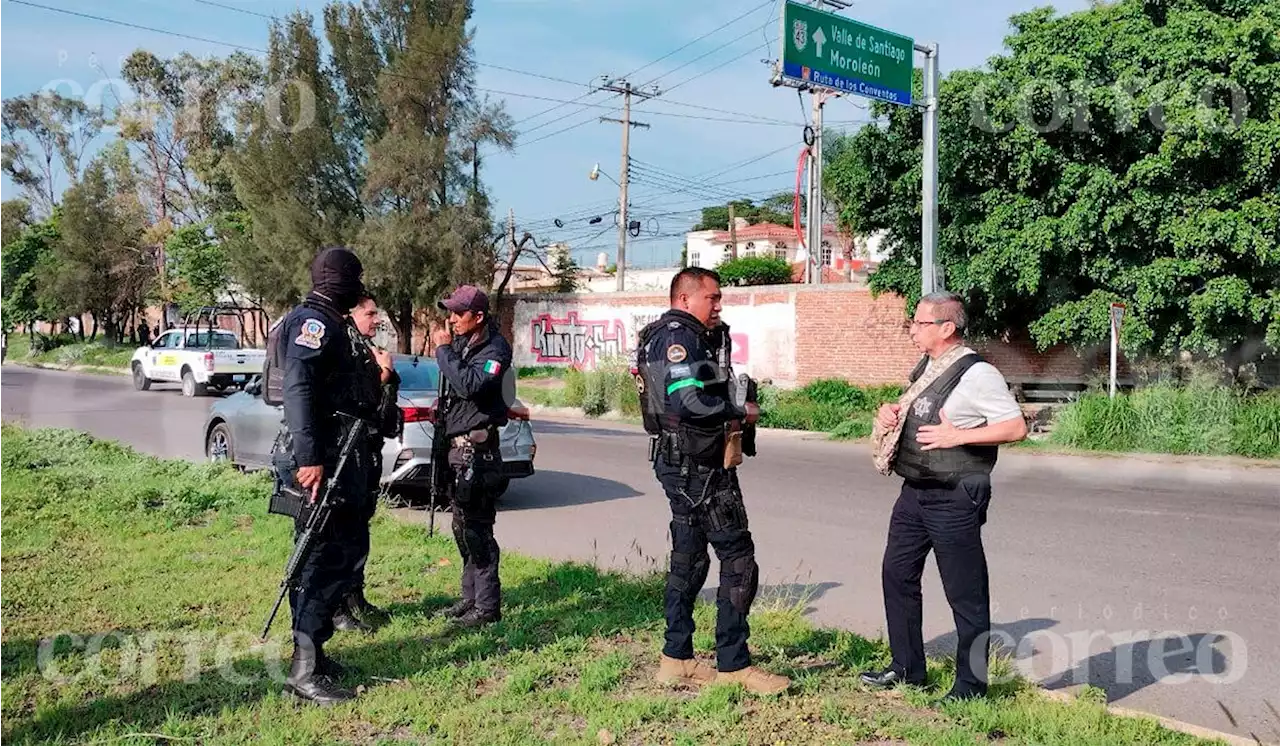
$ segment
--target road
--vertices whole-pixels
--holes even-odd
[[[1052,689],[1072,689],[1087,682],[1104,689],[1113,703],[1272,743],[1280,743],[1280,671],[1280,469],[1234,465],[1207,459],[1072,457],[1005,450],[993,480],[994,495],[984,536],[990,565],[995,635],[1013,653],[1020,671]],[[758,456],[740,469],[761,566],[762,602],[801,602],[812,621],[879,637],[884,625],[879,569],[888,519],[899,481],[874,473],[867,448],[791,433],[763,432]],[[667,534],[666,504],[646,463],[646,436],[634,426],[540,418],[534,422],[539,444],[536,476],[512,484],[496,529],[502,546],[539,556],[593,560],[604,566],[639,569],[665,561]],[[200,423],[212,399],[184,399],[173,386],[135,393],[127,379],[5,367],[2,375],[3,416],[38,426],[72,427],[128,442],[142,450],[166,457],[201,458]],[[925,572],[925,636],[932,653],[954,653],[954,627],[932,559]],[[714,565],[705,595],[714,596]]]

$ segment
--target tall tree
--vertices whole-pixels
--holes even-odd
[[[358,164],[366,220],[357,244],[366,267],[366,280],[388,312],[404,352],[410,351],[415,305],[434,307],[434,301],[459,281],[493,282],[487,201],[479,181],[479,146],[487,143],[509,148],[514,140],[510,120],[497,104],[476,102],[474,88],[475,65],[466,25],[472,10],[469,0],[364,0],[361,6],[338,2],[325,9],[326,30],[342,85],[345,141],[365,144],[364,160]]]
[[[348,243],[356,236],[363,213],[358,172],[353,169],[353,154],[342,133],[346,130],[334,79],[322,64],[319,43],[310,13],[297,12],[271,27],[266,70],[266,95],[246,106],[243,115],[249,127],[234,152],[228,156],[235,193],[244,210],[242,215],[231,213],[216,221],[234,277],[249,294],[272,308],[280,309],[298,301],[310,286],[308,268],[312,259],[325,244]]]
[[[1121,342],[1131,352],[1165,353],[1182,349],[1225,355],[1231,367],[1260,353],[1264,342],[1280,349],[1280,14],[1280,0],[1233,2],[1229,0],[1120,0],[1059,18],[1045,8],[1014,16],[1008,54],[991,59],[988,69],[953,71],[940,90],[939,221],[938,255],[949,288],[968,296],[977,330],[991,334],[1028,328],[1037,345],[1104,343],[1108,335],[1108,305],[1115,300],[1129,304]],[[827,169],[828,190],[838,195],[842,223],[857,234],[885,230],[892,255],[871,278],[873,288],[918,298],[920,283],[920,118],[914,110],[877,104],[872,110],[888,123],[859,130]]]
[[[66,191],[59,228],[60,236],[39,280],[41,295],[60,315],[75,316],[88,312],[93,315],[95,336],[99,324],[109,340],[116,342],[122,339],[123,323],[141,308],[156,276],[154,255],[144,244],[145,216],[136,195],[136,183],[112,177],[105,160],[99,157],[91,163],[80,183]]]
[[[122,65],[122,75],[137,97],[120,108],[115,121],[123,138],[135,145],[148,177],[148,192],[153,222],[179,225],[208,219],[216,210],[238,208],[221,162],[234,138],[229,126],[237,106],[249,100],[260,100],[261,63],[240,51],[225,59],[199,59],[185,52],[167,60],[141,49],[132,53]]]
[[[55,91],[42,91],[4,100],[2,108],[2,116],[4,139],[0,168],[22,189],[28,200],[41,215],[49,215],[58,203],[58,175],[65,177],[68,187],[79,180],[85,148],[98,135],[103,125],[102,111],[91,109],[81,101],[66,97]]]

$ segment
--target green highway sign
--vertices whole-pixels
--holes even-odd
[[[803,85],[820,87],[903,105],[911,105],[914,42],[911,38],[890,32],[794,1],[787,0],[782,11],[782,56],[780,73],[784,80]]]

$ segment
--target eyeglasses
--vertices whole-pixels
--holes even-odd
[[[949,320],[914,320],[914,319],[910,322],[912,327],[933,324],[940,325],[945,323],[949,323]]]

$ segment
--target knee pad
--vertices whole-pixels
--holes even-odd
[[[725,563],[725,574],[727,582],[722,584],[722,594],[726,593],[723,585],[727,585],[727,596],[730,603],[734,610],[741,614],[746,615],[749,611],[758,591],[758,566],[753,555],[748,554],[734,558]]]

